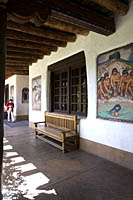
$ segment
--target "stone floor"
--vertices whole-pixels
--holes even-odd
[[[13,126],[5,124],[4,153],[3,187],[4,200],[26,200],[30,199],[43,200],[133,200],[133,171],[127,169],[103,159],[79,150],[63,154],[61,151],[38,139],[35,139],[33,130],[29,128],[23,120],[18,127],[17,121]]]

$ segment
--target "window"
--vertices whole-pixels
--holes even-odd
[[[67,100],[68,90],[68,74],[69,73],[65,72],[60,73],[58,72],[54,74],[54,81],[55,79],[54,84],[54,110],[55,110],[59,111],[58,110],[66,112],[68,107],[67,106],[68,98]]]
[[[87,82],[86,71],[85,60],[83,52],[79,54],[78,54],[59,62],[54,64],[54,65],[49,66],[49,71],[51,71],[51,93],[50,110],[53,112],[59,112],[73,114],[82,115],[86,115],[87,113]]]

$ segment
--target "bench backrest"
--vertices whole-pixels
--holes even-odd
[[[45,121],[46,125],[49,125],[53,127],[57,127],[57,128],[66,130],[69,129],[76,131],[77,129],[77,119],[76,115],[66,115],[55,113],[45,112]]]

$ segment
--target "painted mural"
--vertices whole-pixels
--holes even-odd
[[[29,103],[29,89],[27,88],[23,88],[22,91],[22,103]]]
[[[133,43],[130,44],[120,48],[115,49],[105,53],[101,54],[97,57],[97,116],[98,118],[114,120],[118,121],[133,122]]]
[[[39,76],[33,79],[32,80],[32,110],[41,110],[41,76]]]

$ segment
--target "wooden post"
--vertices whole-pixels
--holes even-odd
[[[5,64],[6,46],[6,27],[7,21],[6,8],[2,5],[0,5],[0,112],[1,110],[0,115],[0,200],[2,200],[2,178],[1,180],[2,175],[2,171],[3,155],[3,138],[4,132],[3,123],[4,103],[4,94],[5,76]]]

